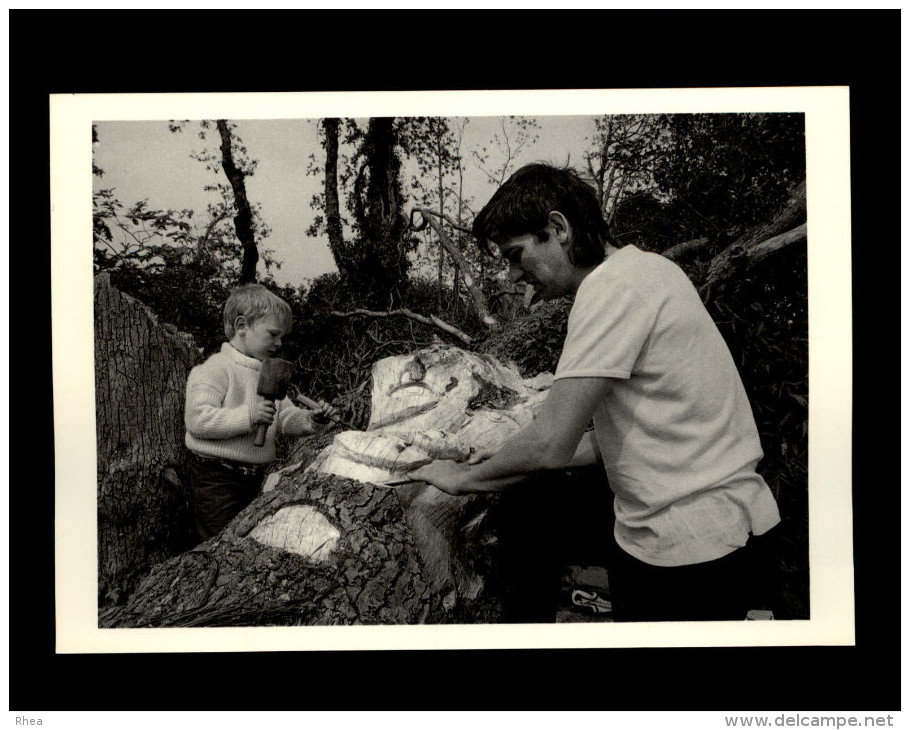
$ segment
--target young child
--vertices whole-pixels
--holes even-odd
[[[267,465],[275,459],[277,436],[297,436],[315,433],[325,428],[336,409],[322,402],[320,408],[311,411],[296,407],[288,397],[277,404],[258,395],[257,390],[262,361],[275,354],[293,324],[289,305],[260,284],[245,284],[234,289],[225,304],[223,320],[227,339],[220,351],[192,370],[187,381],[185,416],[186,433],[185,443],[191,454],[191,479],[198,535],[204,540],[218,533],[259,494]],[[264,446],[257,447],[254,443],[258,424],[268,424]]]

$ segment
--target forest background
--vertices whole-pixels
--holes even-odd
[[[570,302],[555,302],[527,309],[520,289],[508,283],[501,261],[482,256],[469,234],[471,219],[493,192],[519,165],[538,160],[572,165],[594,186],[617,241],[674,257],[689,274],[729,344],[751,398],[766,455],[760,468],[780,503],[785,522],[780,561],[791,618],[808,618],[808,301],[805,234],[784,242],[770,255],[718,267],[719,255],[749,235],[758,244],[770,221],[788,215],[786,229],[805,223],[806,156],[803,115],[782,113],[706,114],[631,114],[578,117],[385,117],[245,122],[227,120],[94,123],[93,237],[95,273],[108,272],[115,286],[148,305],[162,321],[191,336],[206,355],[221,346],[221,307],[231,287],[242,281],[262,281],[292,304],[295,330],[285,341],[282,355],[297,364],[297,392],[333,401],[347,422],[362,428],[369,417],[370,369],[379,358],[409,352],[439,340],[511,359],[526,377],[556,368]],[[182,203],[161,206],[154,197],[134,193],[157,176]],[[271,174],[257,152],[280,154],[268,161],[290,173],[280,184],[273,178],[257,188],[257,176]],[[143,143],[156,135],[163,150],[172,139],[171,154],[162,154]],[[187,158],[180,167],[172,161],[177,151]],[[794,196],[803,200],[792,213]]]

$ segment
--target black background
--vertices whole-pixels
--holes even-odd
[[[900,710],[900,487],[897,481],[900,427],[886,418],[899,386],[897,269],[900,255],[900,11],[405,11],[391,10],[218,12],[10,11],[10,252],[11,392],[19,397],[10,410],[10,710],[519,710],[871,711]],[[245,654],[59,655],[54,654],[54,467],[50,324],[50,235],[47,150],[49,93],[458,89],[850,86],[851,106],[854,350],[854,518],[857,646],[688,649],[351,652]]]

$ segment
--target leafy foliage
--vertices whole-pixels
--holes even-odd
[[[659,190],[670,198],[666,217],[669,243],[677,243],[703,235],[731,241],[747,229],[767,219],[768,213],[782,205],[792,187],[805,177],[806,171],[803,116],[799,114],[678,114],[667,117],[667,143],[654,174]]]
[[[483,351],[503,361],[509,361],[515,364],[524,377],[531,377],[543,372],[554,372],[560,356],[567,329],[568,314],[571,308],[571,302],[563,300],[541,303],[535,310],[521,314],[513,319],[501,334],[490,338],[484,343]]]
[[[220,199],[208,205],[201,221],[193,210],[167,210],[150,208],[146,200],[128,206],[117,198],[113,189],[106,188],[96,189],[93,195],[93,260],[95,272],[108,271],[114,286],[144,302],[165,322],[193,335],[195,340],[207,352],[213,351],[222,341],[221,309],[231,288],[239,282],[242,248],[233,225],[233,203],[230,186],[217,182],[205,188],[219,195]],[[266,271],[278,265],[271,250],[266,249],[261,252]],[[213,172],[217,172],[213,156],[202,153],[196,154]],[[254,226],[260,239],[268,237],[268,228],[261,221]],[[200,134],[204,140],[208,124],[202,122]],[[254,209],[254,221],[261,218],[258,204]],[[255,164],[240,157],[241,162],[253,169]],[[100,178],[103,172],[93,165],[94,175]],[[97,130],[93,128],[93,143],[97,141]]]
[[[759,469],[777,499],[782,517],[778,564],[792,617],[808,617],[808,369],[808,305],[806,248],[801,246],[785,251],[774,260],[724,288],[722,292],[707,302],[708,309],[727,342],[742,377],[754,414],[764,452]]]

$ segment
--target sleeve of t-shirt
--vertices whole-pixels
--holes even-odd
[[[585,281],[577,297],[569,316],[567,336],[554,378],[593,377],[629,378],[638,357],[653,328],[655,318],[654,305],[643,297],[625,282],[600,276],[597,280]]]

